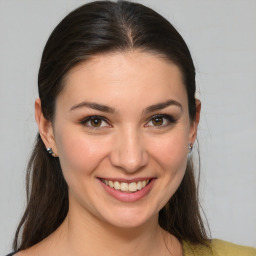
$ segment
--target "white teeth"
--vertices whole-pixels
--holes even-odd
[[[121,185],[121,191],[125,191],[125,192],[129,190],[129,186],[128,183],[126,183],[122,182]]]
[[[107,182],[110,183],[108,185],[112,188],[114,188],[114,183],[111,181]],[[104,181],[106,181],[105,179]]]
[[[136,182],[133,182],[129,184],[129,190],[130,192],[134,192],[137,191],[137,186]]]
[[[117,181],[114,182],[114,187],[116,190],[120,190],[121,185],[119,185],[121,184]]]
[[[116,190],[120,190],[124,192],[137,192],[135,191],[140,190],[146,186],[149,182],[149,180],[145,180],[136,182],[132,182],[130,183],[114,181],[102,179],[103,182],[110,187],[116,189]]]
[[[137,190],[141,190],[142,188],[142,182],[140,180],[137,184]]]

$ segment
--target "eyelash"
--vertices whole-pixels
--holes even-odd
[[[109,125],[103,126],[105,127],[107,126],[108,127],[112,126],[110,125],[108,120],[102,116],[96,115],[92,115],[94,116],[89,116],[85,118],[80,121],[81,124],[88,127],[92,129],[99,129],[103,127],[95,127],[91,125],[88,125],[89,122],[93,120],[99,120],[104,122],[108,124]]]
[[[150,118],[146,125],[146,127],[153,127],[159,129],[163,127],[166,127],[171,125],[172,124],[176,123],[177,121],[174,117],[168,114],[159,114],[155,115],[151,117]],[[165,119],[167,123],[166,124],[157,126],[158,125],[148,125],[149,123],[153,121],[153,119],[157,119],[158,118]],[[164,120],[163,121],[164,123]]]
[[[177,120],[172,116],[168,114],[158,114],[150,117],[145,126],[148,127],[153,127],[159,129],[159,128],[166,127],[177,122]],[[92,115],[94,116],[89,116],[85,118],[80,121],[81,124],[92,129],[98,129],[106,127],[111,127],[108,120],[105,117],[97,115]],[[167,124],[162,125],[162,124],[158,126],[159,125],[147,125],[155,119],[157,119],[157,118],[161,119],[165,119],[167,122]],[[97,120],[105,122],[107,125],[96,127],[98,126],[88,125],[88,123],[93,120]],[[163,121],[164,123],[164,120]]]

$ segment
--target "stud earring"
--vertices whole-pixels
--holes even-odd
[[[191,154],[193,149],[193,144],[191,142],[188,146],[188,150],[189,154]]]
[[[52,156],[53,157],[55,157],[55,153],[53,152],[52,148],[48,147],[47,150],[48,154]]]

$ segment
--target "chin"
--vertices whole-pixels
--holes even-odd
[[[144,225],[148,225],[148,223],[154,221],[158,222],[158,213],[150,213],[144,209],[141,210],[128,207],[123,209],[115,211],[115,213],[109,213],[108,216],[102,216],[105,222],[109,223],[111,225],[116,227],[125,229],[142,227]]]

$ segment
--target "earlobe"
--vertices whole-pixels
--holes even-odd
[[[196,139],[197,135],[197,131],[199,122],[200,120],[201,104],[200,100],[196,99],[196,113],[195,118],[191,124],[190,136],[189,141],[193,144]]]
[[[35,117],[38,127],[38,128],[41,138],[43,141],[47,150],[47,148],[52,148],[52,152],[53,151],[55,156],[57,156],[57,150],[56,146],[55,141],[53,130],[52,122],[46,119],[43,114],[42,112],[41,105],[41,101],[38,97],[35,102]]]

